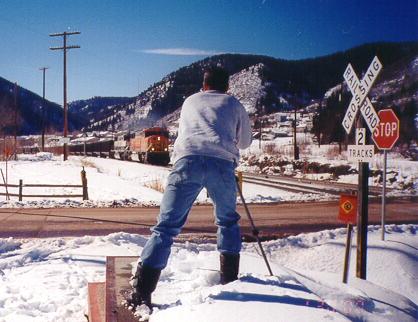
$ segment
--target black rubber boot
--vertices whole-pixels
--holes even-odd
[[[220,265],[221,281],[220,281],[223,285],[236,280],[238,279],[239,265],[240,255],[238,254],[220,254]]]
[[[134,309],[138,306],[144,304],[148,306],[152,311],[151,299],[151,295],[156,287],[161,273],[161,269],[155,269],[150,267],[144,266],[140,263],[139,263],[135,274],[133,278],[133,291],[131,297],[127,301],[129,306],[130,306]]]

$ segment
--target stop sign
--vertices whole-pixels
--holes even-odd
[[[372,136],[373,140],[379,149],[383,150],[387,150],[391,149],[398,139],[399,137],[399,132],[400,124],[399,120],[395,114],[392,109],[383,109],[378,112],[378,114],[380,121]]]

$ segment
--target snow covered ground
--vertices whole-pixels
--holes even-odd
[[[398,153],[389,151],[387,155],[387,187],[397,190],[391,193],[395,196],[410,195],[416,195],[418,188],[417,176],[418,170],[418,162],[406,159]],[[356,172],[359,164],[347,161],[346,151],[339,152],[338,145],[335,144],[318,146],[312,142],[312,134],[297,133],[297,140],[300,150],[300,157],[299,162],[303,162],[314,163],[331,167],[338,167],[345,166],[352,169]],[[293,162],[293,137],[279,137],[272,140],[261,142],[261,149],[259,140],[254,140],[249,148],[245,150],[241,153],[244,158],[251,156],[253,160],[271,159],[271,162],[286,161],[290,163]],[[369,185],[378,186],[382,186],[383,157],[383,153],[376,153],[369,165],[370,170]],[[328,172],[318,173],[303,173],[299,170],[294,169],[292,165],[288,165],[282,174],[300,178],[320,180],[327,180],[332,178],[332,174]],[[338,175],[337,182],[358,184],[358,177],[357,172],[352,174]],[[244,171],[260,172],[260,168],[256,166],[241,165],[241,169]],[[263,173],[270,173],[267,165],[263,170]],[[274,166],[269,170],[274,170]]]
[[[153,301],[160,304],[172,304],[165,309],[155,310],[150,321],[212,321],[245,322],[264,321],[416,321],[418,317],[418,272],[417,268],[418,250],[417,225],[388,226],[387,241],[381,241],[378,227],[369,227],[368,281],[355,279],[355,251],[352,256],[349,285],[341,284],[346,229],[340,229],[300,235],[263,243],[275,274],[271,277],[266,275],[267,271],[256,244],[246,243],[243,248],[239,280],[224,286],[219,285],[218,256],[215,244],[175,243],[169,265],[163,272]],[[105,236],[94,237],[35,239],[0,239],[0,322],[31,321],[83,321],[87,302],[87,282],[104,281],[105,257],[113,255],[137,256],[146,242],[146,237],[121,232]],[[82,202],[80,198],[65,200],[28,199],[21,202],[0,200],[0,207],[147,206],[161,203],[162,193],[156,190],[163,186],[169,172],[167,168],[108,159],[72,157],[66,163],[46,153],[35,156],[20,155],[18,161],[9,161],[7,174],[9,183],[17,183],[20,178],[26,183],[80,184],[80,171],[84,165],[87,174],[90,201]],[[244,183],[244,195],[248,202],[299,201],[326,199],[331,197],[287,192]],[[394,181],[411,180],[416,184],[417,162],[402,160],[393,154],[389,159],[390,169],[396,169],[397,176]],[[340,158],[324,160],[326,146],[321,151],[311,150],[310,160],[344,164]],[[42,193],[80,193],[79,189],[43,188]],[[39,194],[39,188],[24,187],[24,194]],[[247,153],[262,154],[255,141]],[[198,204],[209,202],[204,190],[197,199]],[[354,178],[350,175],[340,179],[349,182]],[[0,161],[0,167],[5,173],[5,163]]]
[[[167,168],[131,162],[127,162],[111,159],[105,159],[89,157],[71,157],[65,162],[58,157],[54,157],[50,154],[40,153],[36,155],[19,155],[19,161],[10,161],[8,165],[8,183],[18,184],[19,179],[23,179],[23,184],[81,184],[80,172],[84,166],[87,174],[89,201],[84,202],[79,198],[58,199],[38,198],[31,198],[18,202],[16,197],[7,202],[4,197],[0,197],[0,208],[29,207],[91,207],[116,205],[121,206],[140,206],[159,205],[162,198],[162,193],[154,189],[164,185],[170,170]],[[247,202],[307,201],[312,200],[322,200],[331,197],[325,194],[319,195],[296,193],[281,190],[266,188],[251,184],[244,184],[243,192]],[[81,194],[81,188],[24,188],[22,194],[77,194]],[[197,203],[207,203],[211,202],[204,189],[197,198]],[[0,161],[0,167],[5,174],[5,163]],[[9,193],[17,193],[17,188],[10,188]]]
[[[168,266],[163,272],[153,300],[160,304],[176,303],[164,309],[156,310],[151,317],[150,322],[165,321],[200,322],[226,321],[230,322],[329,321],[416,321],[418,317],[418,250],[417,225],[388,226],[387,241],[381,241],[379,227],[369,227],[369,239],[367,281],[355,278],[355,253],[353,244],[349,285],[341,284],[346,229],[329,230],[316,233],[305,234],[263,243],[275,276],[269,276],[256,244],[246,243],[243,248],[239,280],[224,286],[219,284],[217,245],[187,243],[174,245]],[[137,256],[146,242],[146,237],[121,232],[99,237],[35,239],[0,239],[0,322],[51,321],[83,321],[87,303],[87,282],[104,281],[105,256],[114,255]]]
[[[20,178],[24,184],[81,184],[80,172],[84,166],[87,174],[89,201],[83,201],[79,198],[56,199],[46,198],[24,198],[23,202],[17,201],[17,196],[6,202],[5,197],[0,197],[0,208],[31,207],[75,207],[144,206],[159,205],[162,198],[162,189],[170,170],[168,168],[110,159],[71,156],[68,161],[64,162],[61,157],[55,157],[48,153],[39,153],[35,155],[19,155],[19,161],[9,161],[7,168],[7,179],[10,184],[18,184]],[[406,190],[398,190],[391,193],[395,195],[415,195],[418,188],[416,177],[418,170],[418,162],[406,160],[395,154],[389,154],[389,165],[387,186],[396,189],[406,186],[413,187]],[[315,194],[297,193],[244,183],[243,192],[247,202],[256,202],[311,201],[328,200],[337,197],[327,194]],[[319,148],[311,148],[310,162],[315,162],[337,166],[348,163],[340,158],[332,159],[327,159],[322,156],[334,148],[326,145]],[[81,194],[81,188],[41,188],[23,187],[23,194]],[[300,178],[326,180],[332,177],[330,173],[309,173],[303,174],[288,165],[284,174]],[[244,151],[243,156],[251,154],[258,158],[264,158],[265,154],[258,148],[258,142],[254,141],[250,148]],[[339,176],[339,182],[357,183],[357,173]],[[196,203],[211,203],[204,189],[197,198]],[[378,169],[382,160],[378,155],[371,165],[371,169]],[[281,149],[286,149],[289,138],[279,138]],[[239,169],[245,171],[258,171],[250,167],[241,165]],[[6,176],[6,162],[0,162],[0,167]],[[379,176],[369,179],[371,185],[379,181]],[[19,188],[10,188],[8,193],[17,193]],[[5,192],[4,188],[0,186],[1,192]]]

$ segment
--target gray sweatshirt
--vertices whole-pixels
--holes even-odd
[[[179,127],[178,136],[175,142],[172,160],[173,163],[183,157],[191,155],[201,155],[215,157],[232,161],[238,163],[239,155],[239,149],[244,149],[250,146],[252,139],[252,135],[250,123],[248,115],[245,109],[237,99],[231,96],[218,91],[209,90],[194,94],[187,98],[183,104],[179,122]]]

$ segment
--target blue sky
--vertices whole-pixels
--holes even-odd
[[[46,98],[62,105],[62,52],[48,50],[52,46],[62,46],[62,39],[48,34],[66,31],[81,31],[81,35],[70,36],[68,43],[82,47],[68,51],[68,101],[96,96],[134,96],[172,71],[213,54],[226,52],[259,54],[288,59],[298,59],[326,55],[368,42],[381,41],[401,41],[418,40],[418,0],[381,1],[295,0],[209,0],[164,1],[160,0],[82,0],[0,0],[0,32],[2,45],[0,49],[0,76],[42,95],[42,74],[39,68],[47,65]]]

